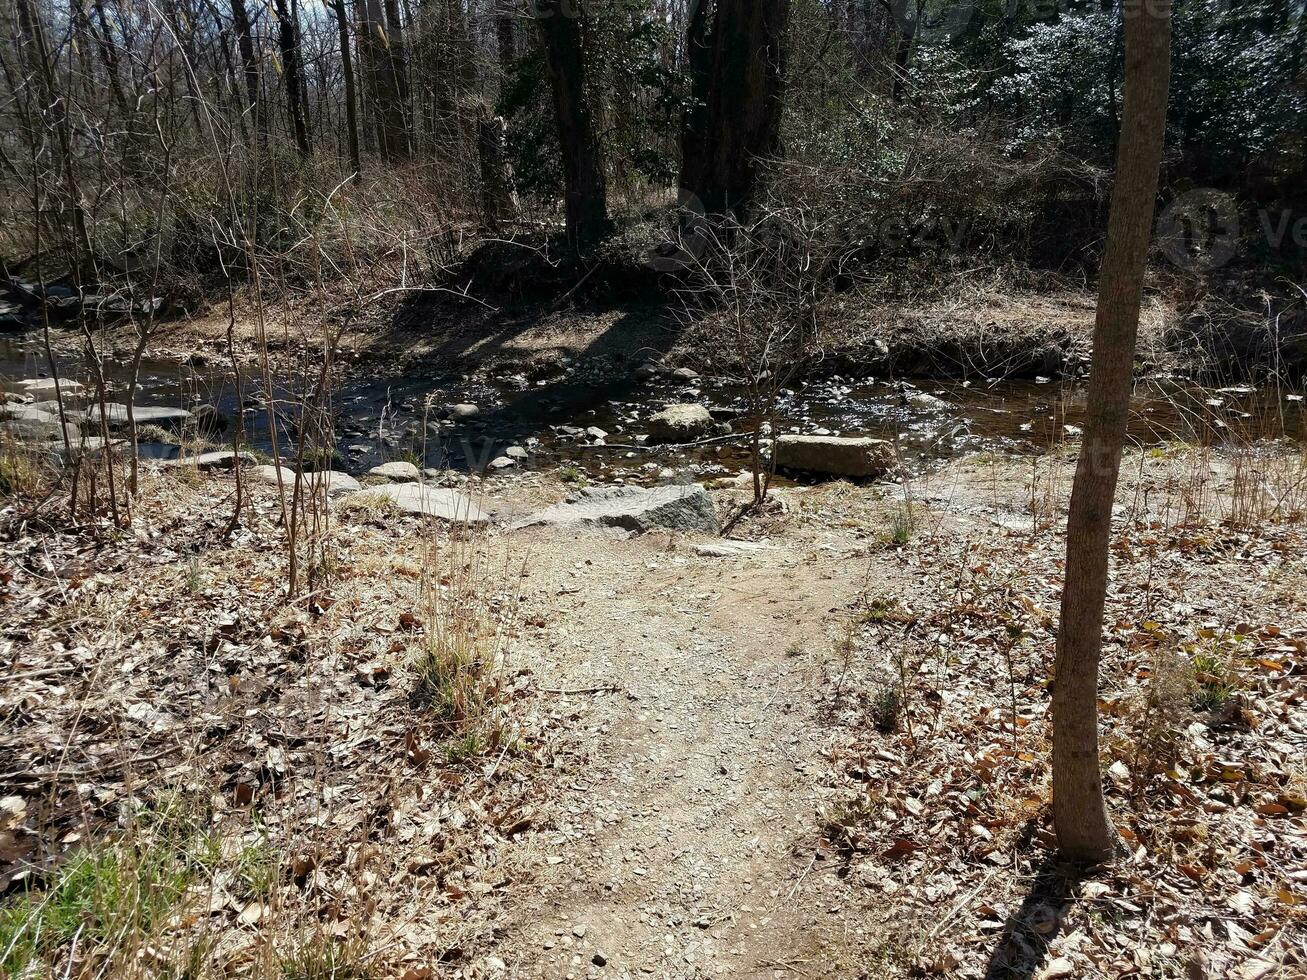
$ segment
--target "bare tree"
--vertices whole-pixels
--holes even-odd
[[[281,56],[289,113],[296,145],[301,156],[308,157],[311,151],[305,102],[306,91],[301,54],[300,31],[298,17],[298,4],[293,0],[273,0],[278,23],[278,44]]]
[[[1053,802],[1055,826],[1061,853],[1074,860],[1099,861],[1111,857],[1120,840],[1105,811],[1098,748],[1097,688],[1108,571],[1112,509],[1127,429],[1138,322],[1163,146],[1169,83],[1170,6],[1168,0],[1126,0],[1124,11],[1126,54],[1124,102],[1115,181],[1101,272],[1084,437],[1074,481],[1068,521],[1066,570],[1058,634],[1053,701]]]
[[[349,15],[344,0],[326,0],[335,18],[338,30],[343,80],[348,152],[352,171],[356,176],[361,170],[356,83],[353,61]]]

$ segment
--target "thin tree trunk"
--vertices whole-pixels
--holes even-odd
[[[403,90],[393,54],[396,40],[391,37],[380,0],[356,0],[360,38],[361,59],[368,82],[366,89],[373,107],[372,120],[376,130],[378,150],[389,163],[408,158],[410,151],[403,106]]]
[[[1126,45],[1124,99],[1116,174],[1101,273],[1084,439],[1076,471],[1068,519],[1066,572],[1057,642],[1053,700],[1053,809],[1059,849],[1069,859],[1092,862],[1108,859],[1121,845],[1104,804],[1098,748],[1097,689],[1103,618],[1108,578],[1112,510],[1129,415],[1136,336],[1162,156],[1169,80],[1170,7],[1166,0],[1126,0],[1124,11]]]
[[[344,0],[330,0],[331,8],[336,18],[339,35],[343,78],[348,148],[351,166],[355,175],[359,174],[361,167],[358,122],[357,115],[357,93],[351,46],[349,17]]]
[[[581,250],[603,238],[609,230],[605,179],[600,159],[599,143],[586,97],[586,64],[583,35],[584,8],[567,0],[538,0],[535,16],[543,46],[553,97],[565,178],[564,199],[568,243],[575,250]]]
[[[230,0],[234,30],[237,37],[237,46],[241,62],[245,85],[245,112],[253,118],[255,129],[261,140],[266,136],[265,121],[259,107],[259,91],[260,87],[259,68],[253,42],[252,26],[244,0]]]

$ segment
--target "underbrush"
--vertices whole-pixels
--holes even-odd
[[[942,518],[897,550],[870,549],[874,563],[895,562],[894,589],[870,590],[848,609],[849,630],[835,657],[845,665],[827,698],[839,767],[822,834],[847,878],[895,910],[880,970],[889,974],[1024,975],[1055,962],[1068,975],[1120,975],[1138,970],[1134,950],[1145,946],[1156,975],[1183,975],[1201,961],[1208,975],[1293,975],[1307,964],[1301,941],[1307,898],[1295,869],[1303,859],[1301,828],[1307,808],[1297,734],[1304,724],[1298,680],[1307,664],[1307,571],[1297,559],[1307,545],[1307,526],[1284,492],[1302,479],[1301,455],[1258,456],[1258,481],[1240,481],[1240,460],[1190,448],[1126,462],[1113,554],[1100,697],[1103,776],[1110,814],[1133,856],[1080,877],[1057,865],[1050,806],[1050,688],[1064,543],[1058,520],[1018,529]],[[1002,492],[1015,510],[1034,494],[1016,478]],[[1065,467],[1052,492],[1063,501],[1071,468]]]
[[[287,600],[283,535],[275,488],[248,484],[238,528],[227,530],[234,481],[225,473],[180,482],[170,473],[146,478],[134,508],[134,534],[109,534],[94,517],[5,541],[8,592],[23,596],[7,625],[32,640],[15,650],[0,700],[0,754],[6,758],[0,801],[0,943],[4,977],[352,978],[432,975],[438,964],[471,955],[496,914],[500,887],[521,871],[505,843],[530,825],[540,787],[532,777],[534,727],[525,727],[516,702],[531,695],[530,678],[505,669],[509,639],[516,634],[520,583],[479,535],[398,514],[323,514],[322,547],[334,564],[307,593]],[[93,542],[98,572],[50,579],[45,569],[73,567]],[[469,779],[467,765],[492,751],[495,766]],[[419,651],[431,653],[432,673],[413,669]]]

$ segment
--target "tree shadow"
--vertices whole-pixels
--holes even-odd
[[[1074,899],[1073,886],[1084,876],[1082,871],[1050,854],[1045,857],[1035,872],[1031,888],[1018,909],[1009,915],[991,953],[984,975],[986,980],[1030,980],[1045,964],[1051,945],[1063,930],[1065,911]]]

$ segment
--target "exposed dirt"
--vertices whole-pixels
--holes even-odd
[[[846,918],[845,897],[830,881],[831,862],[819,862],[813,825],[819,804],[824,732],[814,716],[831,639],[826,635],[832,606],[845,603],[860,588],[858,565],[796,541],[740,559],[707,557],[648,538],[627,542],[588,541],[560,555],[557,544],[542,539],[533,545],[534,565],[559,583],[554,644],[538,669],[586,711],[586,725],[598,735],[563,781],[557,829],[546,837],[548,864],[516,913],[504,948],[513,950],[516,975],[559,977],[602,971],[669,976],[849,975],[865,937],[857,918]]]

